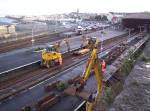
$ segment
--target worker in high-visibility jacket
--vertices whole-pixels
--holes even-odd
[[[106,63],[103,59],[102,62],[102,71],[103,75],[106,69]]]
[[[59,63],[61,66],[63,61],[62,58],[59,58]]]
[[[104,76],[104,72],[106,71],[106,63],[103,59],[101,64],[102,66],[102,73]],[[106,83],[103,79],[102,81],[102,91],[106,90],[105,89]]]

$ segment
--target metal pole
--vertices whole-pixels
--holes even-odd
[[[141,28],[143,27],[139,26],[140,30],[140,34],[141,32]]]
[[[129,29],[129,39],[131,36],[131,31],[134,29]]]
[[[145,24],[145,31],[147,34],[147,24]]]
[[[101,43],[101,53],[103,50],[103,46],[102,48],[103,42],[102,40]]]
[[[101,41],[101,53],[103,49],[103,41]],[[103,34],[101,32],[101,37],[103,37]]]
[[[32,26],[32,41],[31,39],[32,45],[32,49],[34,45],[34,43],[35,40],[34,39],[33,28]]]
[[[140,34],[141,32],[141,25],[140,27]]]

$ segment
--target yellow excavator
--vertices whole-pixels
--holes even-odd
[[[70,48],[69,39],[68,37],[63,40],[58,41],[53,45],[49,45],[42,51],[42,55],[41,66],[47,66],[45,67],[49,68],[56,65],[62,65],[62,54],[60,52],[60,45],[64,44],[65,43],[67,47],[68,51],[69,52],[70,52]]]
[[[86,110],[84,111],[97,111],[98,108],[99,110],[98,106],[99,108],[99,104],[102,92],[102,77],[103,79],[102,72],[102,66],[99,60],[97,53],[97,42],[93,50],[92,51],[91,55],[88,60],[88,63],[86,69],[83,74],[84,75],[80,76],[79,80],[74,83],[73,86],[70,87],[70,89],[68,88],[69,90],[67,91],[66,89],[66,93],[70,95],[76,94],[74,95],[80,95],[81,91],[82,92],[81,90],[84,86],[85,85],[87,80],[88,80],[91,73],[91,70],[95,69],[94,70],[95,74],[97,83],[97,93],[95,97],[91,99],[87,100],[86,105]],[[73,94],[70,94],[70,90],[71,92]]]
[[[59,48],[60,50],[59,45],[60,44],[57,44],[53,45],[49,45],[42,51],[42,55],[41,66],[47,66],[45,67],[49,68],[56,65],[61,65],[62,63],[62,54],[58,51],[60,51]]]
[[[96,43],[96,37],[85,37],[84,35],[82,39],[84,40],[82,40],[81,49],[74,52],[73,54],[76,55],[82,55],[88,53],[90,50],[91,52],[94,47]]]

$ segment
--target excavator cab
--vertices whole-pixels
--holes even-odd
[[[56,50],[54,46],[55,45],[48,45],[46,48],[46,52],[55,52]]]
[[[81,45],[81,49],[74,52],[73,54],[76,55],[82,55],[88,53],[88,52],[93,50],[95,47],[97,43],[97,38],[95,37],[89,37],[85,39],[83,36],[83,40],[84,39],[82,44]]]
[[[42,55],[41,66],[47,66],[45,67],[50,68],[51,67],[59,64],[60,66],[62,63],[62,54],[58,52],[56,47],[54,46],[56,45],[49,45],[45,48],[46,49],[42,51]]]
[[[97,43],[97,38],[95,37],[90,37],[88,40],[88,47],[91,51],[92,50],[94,49],[96,44],[97,44],[96,41]]]
[[[90,37],[89,40],[89,45],[90,43],[95,44],[97,39],[96,37]]]

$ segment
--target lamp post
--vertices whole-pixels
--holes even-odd
[[[129,28],[127,28],[129,39],[131,35],[131,29]]]
[[[138,26],[139,29],[140,27],[140,34],[142,32],[142,28],[144,28],[144,26]]]
[[[129,39],[131,36],[131,31],[135,30],[132,28],[127,28],[128,32]]]
[[[141,32],[141,26],[139,26],[140,30],[140,34]]]
[[[147,24],[144,24],[145,31],[147,34]]]
[[[103,41],[101,41],[101,53],[103,49]],[[102,33],[103,32],[102,34],[101,32],[101,37],[103,38],[104,29],[103,29]]]
[[[101,53],[103,50],[103,41],[101,41]]]
[[[45,20],[47,27],[48,35],[50,32],[49,20]]]
[[[32,45],[32,49],[34,46],[34,41],[35,43],[34,36],[34,32],[33,34],[34,25],[32,28],[32,40],[31,38]]]

